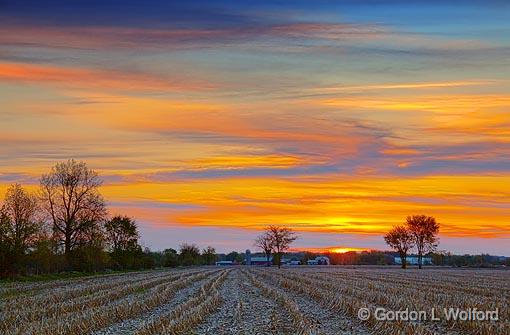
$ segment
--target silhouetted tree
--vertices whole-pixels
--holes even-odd
[[[331,264],[336,265],[346,265],[357,264],[359,263],[360,255],[355,251],[346,251],[348,252],[338,253],[330,253],[326,255],[330,258],[330,260]]]
[[[318,254],[313,252],[307,251],[305,251],[303,257],[303,264],[307,264],[308,260],[314,260],[318,255]],[[329,256],[331,255],[327,255],[325,256]]]
[[[437,223],[434,217],[422,215],[415,215],[411,216],[408,216],[406,220],[407,229],[409,230],[413,237],[415,246],[417,250],[418,258],[418,265],[421,270],[422,264],[423,255],[430,252],[436,250],[438,243],[438,239],[437,235],[439,231],[439,223]]]
[[[176,267],[178,264],[178,255],[176,250],[171,248],[167,249],[166,248],[163,252],[163,266],[166,267]]]
[[[41,196],[44,208],[53,226],[53,233],[63,247],[68,266],[72,265],[71,252],[81,246],[90,246],[92,239],[96,245],[96,239],[100,233],[100,223],[106,218],[106,209],[104,201],[98,190],[101,184],[98,174],[87,167],[85,163],[71,160],[56,164],[49,173],[42,176],[41,181]]]
[[[383,252],[372,250],[369,251],[361,251],[363,252],[359,253],[359,257],[358,260],[359,264],[370,265],[380,265],[391,264],[391,259],[388,263],[386,256]]]
[[[254,246],[262,250],[266,257],[267,261],[269,265],[271,253],[273,252],[273,248],[272,241],[271,237],[267,231],[257,237],[255,241]]]
[[[225,259],[228,261],[237,262],[235,263],[240,263],[243,261],[243,257],[237,252],[235,251],[233,251],[226,255]]]
[[[384,237],[385,240],[388,245],[399,253],[402,263],[402,267],[404,270],[407,266],[407,254],[410,249],[414,246],[414,239],[412,235],[409,231],[405,226],[396,226],[389,231]]]
[[[36,241],[38,233],[42,231],[42,225],[41,220],[37,218],[38,210],[38,201],[36,196],[27,192],[18,184],[14,184],[7,189],[4,201],[0,211],[1,220],[0,237],[3,247],[3,251],[7,253],[9,259],[7,263],[4,267],[4,271],[8,268],[17,273],[23,269],[25,255],[30,247],[32,247]]]
[[[106,222],[105,226],[107,239],[110,245],[112,252],[111,257],[115,264],[123,268],[133,268],[136,264],[136,258],[140,256],[142,250],[138,243],[139,235],[136,223],[133,219],[125,216],[116,216]]]
[[[62,257],[56,254],[57,244],[48,234],[44,232],[39,235],[37,239],[32,248],[30,255],[30,265],[32,272],[36,274],[58,272],[62,265]]]
[[[106,222],[105,227],[108,240],[111,244],[112,250],[128,250],[138,246],[138,242],[139,236],[138,229],[135,221],[127,216],[116,216]]]
[[[203,249],[202,254],[202,258],[205,265],[214,265],[216,261],[217,255],[216,256],[216,251],[213,247],[209,246],[207,248]]]
[[[140,249],[139,257],[137,259],[137,266],[141,268],[148,269],[154,268],[156,266],[158,257],[159,257],[159,253],[151,251],[149,247],[145,247],[142,252]]]
[[[13,270],[12,267],[12,260],[11,262],[12,254],[12,249],[10,246],[10,240],[8,236],[9,227],[11,224],[10,220],[5,213],[0,212],[0,277],[4,277],[10,274],[12,275]]]
[[[446,265],[446,264],[451,255],[452,254],[444,250],[440,250],[440,251],[433,252],[431,256],[432,258],[432,263],[436,265]]]
[[[281,265],[281,259],[282,255],[285,251],[289,249],[291,243],[295,241],[297,237],[293,231],[290,228],[274,226],[269,226],[267,229],[268,236],[270,237],[272,247],[276,254],[276,261],[279,269]]]
[[[200,261],[200,251],[198,247],[196,245],[192,244],[182,244],[180,247],[180,254],[179,256],[180,264],[186,266],[194,265],[198,265]]]

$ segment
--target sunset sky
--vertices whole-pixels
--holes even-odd
[[[487,253],[510,256],[510,3],[506,1],[451,1],[449,6],[430,1],[250,1],[30,1],[0,0],[0,196],[15,181],[35,190],[40,176],[57,162],[73,158],[84,161],[105,180],[101,192],[108,201],[111,214],[125,214],[138,219],[144,244],[154,249],[177,246],[182,242],[196,242],[201,248],[212,244],[219,252],[252,248],[253,238],[270,223],[288,226],[299,232],[298,248],[387,248],[381,235],[410,214],[434,215],[441,224],[441,249],[459,253]]]

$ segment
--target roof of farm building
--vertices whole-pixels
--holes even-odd
[[[265,262],[267,261],[267,257],[251,257],[251,262]],[[269,261],[272,261],[273,257],[274,256],[270,256],[269,259]]]

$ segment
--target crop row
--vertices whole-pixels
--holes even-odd
[[[463,299],[463,293],[458,294],[454,291],[437,293],[419,287],[409,288],[402,288],[390,282],[375,284],[367,280],[362,280],[355,286],[328,274],[323,273],[314,275],[310,273],[304,274],[264,272],[260,273],[278,285],[290,290],[303,294],[332,310],[345,313],[356,319],[359,308],[368,308],[373,312],[378,307],[383,307],[389,310],[403,310],[408,309],[418,311],[422,310],[427,311],[434,307],[441,311],[443,307],[457,306],[466,309],[474,306],[483,310],[491,310],[495,308],[502,310],[508,305],[501,301],[491,301],[483,303],[479,301]],[[450,329],[454,328],[463,333],[484,334],[505,334],[505,328],[509,324],[504,322],[481,322],[464,321],[460,322],[452,321],[441,323],[420,322],[420,323],[378,321],[371,317],[366,323],[375,332],[381,334],[436,334],[438,326]]]
[[[166,273],[165,275],[127,281],[123,281],[115,282],[110,285],[102,286],[92,293],[68,300],[64,299],[58,302],[45,303],[45,299],[41,299],[32,303],[24,308],[15,308],[7,310],[3,313],[0,319],[0,330],[21,326],[31,322],[36,322],[44,319],[61,318],[69,313],[80,312],[93,308],[105,305],[114,301],[130,295],[146,291],[154,287],[164,287],[166,283],[182,279],[196,272],[175,272],[173,273]]]
[[[16,323],[14,327],[10,327],[3,332],[6,334],[42,334],[46,335],[55,334],[81,334],[86,333],[103,328],[113,323],[132,318],[149,311],[154,308],[168,301],[175,295],[177,291],[186,287],[192,283],[206,278],[213,274],[215,270],[196,272],[191,272],[183,273],[178,279],[171,281],[167,281],[153,287],[146,291],[132,294],[124,298],[91,308],[87,308],[60,316],[57,314],[50,317],[41,319],[31,323]]]
[[[228,275],[231,270],[224,270],[203,284],[198,292],[188,298],[188,300],[182,303],[167,313],[160,316],[156,319],[146,323],[141,329],[136,332],[137,335],[170,334],[180,333],[187,331],[201,322],[216,309],[222,302],[218,289]]]
[[[243,274],[248,277],[249,281],[256,287],[260,289],[263,295],[277,302],[289,314],[292,319],[294,328],[293,334],[304,335],[310,335],[317,334],[317,329],[311,324],[309,320],[300,310],[297,304],[289,298],[287,294],[267,284],[260,280],[250,272],[243,272]]]
[[[79,297],[87,296],[96,292],[109,289],[118,286],[131,283],[137,280],[143,280],[149,278],[165,277],[169,275],[169,272],[159,272],[157,273],[142,273],[138,274],[112,277],[108,276],[102,277],[92,278],[88,280],[69,281],[65,284],[60,282],[57,287],[51,286],[28,296],[25,294],[18,295],[4,300],[2,305],[0,305],[0,311],[5,312],[6,310],[19,309],[24,309],[28,306],[48,306],[49,304],[58,303],[62,301]],[[171,272],[171,274],[177,272]]]

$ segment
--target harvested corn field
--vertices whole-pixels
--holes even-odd
[[[509,303],[510,299],[510,272],[502,270],[464,270],[446,269],[404,270],[392,268],[357,267],[287,267],[283,269],[237,266],[233,267],[205,267],[134,273],[36,283],[11,283],[1,285],[0,333],[5,334],[230,334],[504,334],[510,333]]]

